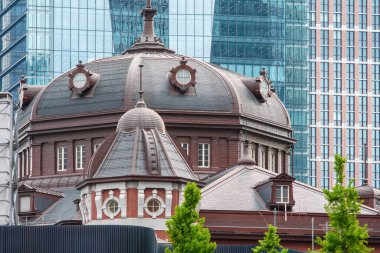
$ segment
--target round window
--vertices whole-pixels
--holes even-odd
[[[188,84],[191,80],[191,73],[186,69],[181,69],[177,71],[176,75],[176,79],[179,84],[183,85]]]
[[[158,212],[159,208],[160,210],[160,205],[161,205],[159,201],[156,199],[152,199],[148,201],[147,206],[148,210],[152,213],[154,213]]]
[[[79,73],[75,75],[73,79],[73,83],[75,87],[79,89],[84,87],[87,81],[86,75],[83,73]]]
[[[108,201],[107,206],[107,210],[112,214],[117,214],[119,210],[119,205],[117,201],[113,199],[112,199]]]

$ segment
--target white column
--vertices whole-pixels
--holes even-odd
[[[286,150],[285,153],[285,161],[284,172],[287,174],[289,174],[290,170],[290,158],[291,154],[290,150]]]
[[[179,200],[179,205],[181,205],[183,203],[184,199],[184,187],[186,187],[182,184],[180,184],[178,188]]]
[[[100,191],[96,191],[95,202],[96,207],[97,219],[100,220],[102,219],[102,192]]]
[[[170,218],[172,214],[171,212],[172,202],[172,189],[165,189],[166,195],[166,205],[165,216],[166,218]]]
[[[91,192],[87,192],[87,194],[85,194],[85,203],[88,213],[88,221],[89,223],[92,219],[92,209]]]
[[[272,168],[272,150],[269,146],[267,155],[268,163],[267,161],[268,165],[268,170],[273,171]]]
[[[282,155],[283,155],[281,150],[278,150],[277,156],[278,172],[278,173],[282,173],[283,171],[283,167],[284,169],[282,162]]]
[[[126,189],[120,189],[120,193],[119,197],[121,213],[121,218],[126,218],[127,216],[127,208],[126,193]]]
[[[143,217],[144,199],[144,189],[138,189],[138,217],[141,218]]]
[[[9,93],[1,92],[0,97],[0,162],[0,225],[8,225],[12,223],[11,218],[11,214],[13,209],[11,202],[12,196],[12,192],[10,187],[12,184],[12,165],[13,133],[12,135],[13,127],[12,120],[13,106],[12,97]]]
[[[262,145],[258,144],[257,149],[257,157],[258,161],[257,159],[257,164],[259,167],[263,167],[262,160]]]

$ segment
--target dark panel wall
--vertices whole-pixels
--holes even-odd
[[[156,247],[156,242],[154,232],[151,228],[128,226],[37,226],[33,227],[21,226],[0,226],[0,252],[19,253],[89,253],[142,253],[155,253]]]

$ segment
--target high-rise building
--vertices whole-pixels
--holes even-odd
[[[355,179],[355,185],[362,185],[364,180],[368,179],[368,183],[377,188],[380,188],[380,0],[369,1],[365,0],[309,0],[310,29],[309,34],[309,65],[310,93],[309,98],[310,120],[309,140],[311,184],[323,188],[331,188],[334,182],[333,160],[335,152],[347,157],[346,171],[348,180]],[[366,174],[366,163],[368,169]]]
[[[27,17],[26,4],[26,0],[21,0],[15,1],[9,0],[5,0],[0,3],[1,10],[0,11],[0,23],[1,27],[0,38],[0,44],[1,48],[0,57],[0,78],[1,90],[6,90],[20,79],[20,76],[26,73],[27,42],[26,23]]]
[[[248,76],[257,76],[262,68],[266,69],[280,97],[287,107],[292,120],[294,136],[298,141],[294,148],[294,176],[300,180],[309,183],[308,156],[308,111],[307,52],[308,48],[307,25],[308,4],[306,0],[157,0],[152,3],[158,10],[158,14],[155,18],[155,32],[165,45],[179,53],[213,63]],[[131,46],[142,30],[142,21],[137,12],[145,5],[145,0],[50,0],[33,0],[27,1],[18,0],[24,7],[22,14],[28,17],[21,34],[27,42],[21,45],[23,62],[18,71],[13,73],[4,73],[1,79],[2,89],[7,89],[15,85],[22,74],[27,76],[29,84],[46,84],[56,76],[74,66],[79,60],[86,61],[120,53]],[[5,56],[0,55],[3,67],[6,61]],[[3,12],[8,9],[9,3],[3,6]],[[3,46],[1,55],[8,49]],[[19,59],[14,59],[12,63],[16,63]],[[6,33],[5,26],[2,33]]]

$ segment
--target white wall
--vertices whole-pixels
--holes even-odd
[[[12,148],[13,136],[12,129],[13,125],[12,118],[12,113],[13,107],[11,94],[2,92],[0,94],[0,225],[8,225],[10,220],[11,188],[10,190],[11,179],[12,157]]]

